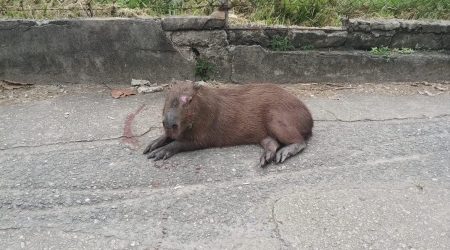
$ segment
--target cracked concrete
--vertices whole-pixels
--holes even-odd
[[[292,246],[284,240],[280,232],[280,228],[279,223],[281,222],[277,220],[275,210],[275,206],[277,203],[281,198],[279,198],[275,200],[272,206],[271,212],[272,218],[272,220],[275,226],[274,231],[276,237],[280,242],[280,248],[288,248]]]
[[[100,87],[94,91],[87,91],[82,87],[66,87],[67,93],[51,97],[33,98],[31,89],[23,90],[30,95],[26,99],[19,93],[13,93],[20,100],[0,104],[0,249],[83,248],[96,249],[209,249],[402,248],[428,248],[441,249],[449,245],[450,177],[450,97],[448,91],[436,96],[418,96],[416,86],[402,94],[390,95],[377,90],[366,94],[366,89],[334,90],[331,95],[306,90],[296,91],[294,85],[285,87],[302,98],[312,110],[315,121],[314,135],[303,153],[279,165],[270,165],[264,169],[255,168],[262,150],[255,145],[210,149],[179,154],[168,160],[155,163],[146,159],[141,152],[144,146],[161,132],[160,117],[163,101],[162,93],[132,96],[121,99],[111,99],[108,88]],[[135,144],[123,140],[126,125],[130,128]],[[127,125],[131,113],[136,116]],[[383,85],[392,89],[400,87],[393,85]]]

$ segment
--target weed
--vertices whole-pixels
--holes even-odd
[[[402,54],[411,54],[415,51],[413,49],[409,48],[399,48],[401,49],[396,48],[392,50],[394,51],[393,52],[399,53]]]
[[[312,45],[305,45],[300,48],[303,50],[310,50],[314,49],[314,46]]]
[[[286,51],[293,50],[294,48],[294,47],[291,43],[290,39],[286,36],[274,36],[271,41],[270,48],[275,51]]]
[[[313,26],[340,26],[340,16],[352,18],[362,17],[371,18],[434,19],[450,19],[450,0],[444,0],[313,0],[230,0],[235,13],[249,21],[256,21],[268,24],[279,24]],[[110,10],[112,5],[119,7],[117,16],[136,15],[146,15],[153,16],[186,14],[191,15],[209,15],[214,8],[210,5],[218,4],[219,0],[89,0],[94,9],[94,16],[108,16],[112,15]],[[32,18],[36,19],[86,16],[84,9],[79,9],[81,1],[69,0],[0,0],[0,13],[1,17],[20,18]],[[58,8],[64,8],[64,11],[59,11]],[[206,6],[200,8],[197,6]]]
[[[202,80],[210,80],[213,75],[214,75],[215,71],[216,68],[214,64],[205,59],[197,59],[195,69],[195,76],[198,77]]]
[[[450,1],[446,0],[346,0],[245,0],[236,0],[231,2],[246,4],[234,8],[236,13],[246,16],[249,20],[256,21],[263,21],[269,24],[298,24],[308,26],[322,26],[331,25],[336,26],[340,24],[340,16],[346,16],[352,18],[360,17],[371,18],[378,18],[382,17],[387,18],[420,19],[422,18],[435,19],[450,19]]]
[[[391,49],[387,47],[383,46],[381,47],[375,47],[371,48],[370,53],[371,54],[376,56],[389,57],[391,53]]]

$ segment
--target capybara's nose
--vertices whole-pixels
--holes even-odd
[[[165,115],[164,117],[163,126],[168,129],[174,129],[178,128],[177,117],[176,113],[172,110],[169,110]]]

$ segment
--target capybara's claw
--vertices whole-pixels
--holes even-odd
[[[143,154],[147,154],[148,153],[151,151],[152,143],[150,143],[145,149],[143,152]]]
[[[150,152],[150,153],[157,149],[164,146],[170,142],[170,141],[165,135],[161,135],[161,136],[154,140],[147,146],[143,152],[143,154],[146,154]],[[153,157],[148,157],[151,158]]]
[[[167,150],[160,150],[160,151],[156,153],[154,157],[154,161],[163,160],[170,158],[173,154],[171,151]]]

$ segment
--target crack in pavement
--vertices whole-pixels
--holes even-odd
[[[331,114],[336,118],[334,119],[314,119],[314,121],[327,122],[343,122],[347,123],[360,122],[376,122],[393,121],[414,120],[436,119],[447,117],[450,117],[450,114],[443,114],[435,116],[429,116],[423,115],[419,117],[398,117],[382,119],[370,119],[370,118],[351,120],[346,120],[339,118],[332,112],[328,110],[323,110]]]
[[[10,150],[22,148],[35,148],[48,146],[61,145],[76,143],[92,142],[120,140],[121,139],[138,138],[142,137],[150,132],[155,129],[159,129],[160,127],[153,126],[151,127],[143,133],[139,135],[127,136],[124,135],[116,137],[95,139],[86,139],[67,141],[57,142],[44,144],[32,145],[25,145],[15,146],[7,148],[0,148],[0,151]],[[367,122],[378,122],[393,121],[416,120],[422,120],[437,119],[441,118],[450,117],[450,114],[445,114],[434,116],[428,117],[424,115],[420,117],[399,117],[383,119],[368,119],[346,120],[338,118],[335,114],[330,111],[326,110],[324,111],[328,112],[333,115],[337,119],[314,119],[314,121],[323,122],[342,122],[346,123]]]
[[[33,145],[23,145],[15,146],[7,148],[0,148],[0,151],[4,151],[23,148],[35,148],[48,146],[63,145],[77,143],[86,143],[93,142],[110,141],[126,139],[135,138],[140,138],[144,136],[153,130],[156,129],[161,128],[153,126],[148,129],[144,132],[138,135],[128,136],[124,135],[115,137],[105,138],[83,139],[78,140],[62,141],[43,144]]]
[[[279,197],[281,198],[276,199],[273,204],[272,206],[271,213],[272,220],[275,226],[274,231],[276,237],[280,242],[283,247],[288,248],[286,249],[292,248],[291,244],[289,244],[286,240],[282,238],[279,228],[279,223],[282,223],[279,221],[277,221],[275,213],[275,206],[277,202],[283,198],[284,197]]]

